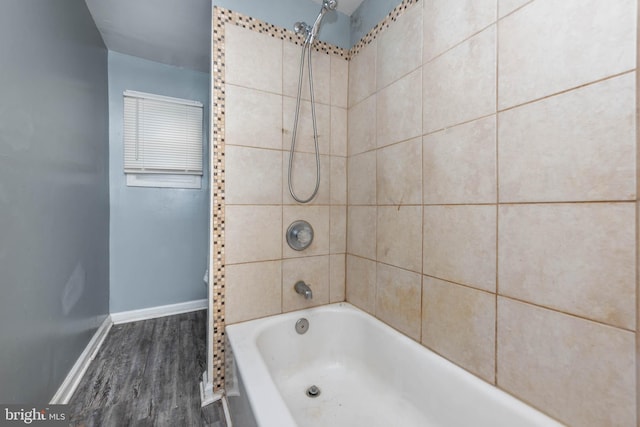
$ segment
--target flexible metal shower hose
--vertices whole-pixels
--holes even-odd
[[[312,41],[307,40],[303,45],[301,55],[296,107],[288,167],[288,186],[290,194],[295,201],[305,204],[314,199],[318,192],[320,183],[320,162],[318,138],[316,121],[314,91],[313,86],[312,61]],[[305,57],[305,52],[308,53],[309,82],[313,131],[315,147],[316,169],[316,181],[314,191],[308,198],[301,198],[296,195],[293,187],[292,178],[292,171],[300,109]]]

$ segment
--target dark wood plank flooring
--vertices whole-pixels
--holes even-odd
[[[220,401],[201,409],[200,403],[199,382],[206,365],[206,310],[113,326],[95,358],[90,365],[69,404],[71,425],[80,427],[135,426],[192,426],[225,427],[224,417]]]

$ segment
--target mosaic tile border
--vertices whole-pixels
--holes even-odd
[[[349,60],[359,53],[362,49],[376,39],[378,35],[391,25],[394,22],[411,6],[421,1],[422,0],[405,0],[397,6],[382,20],[371,30],[364,36],[349,50],[348,57]]]
[[[296,44],[302,46],[304,42],[304,37],[298,35],[293,31],[280,27],[240,13],[216,6],[214,6],[214,43],[219,42],[224,42],[224,25],[228,23],[260,33],[271,35],[272,37],[291,42]],[[319,52],[348,59],[349,50],[332,45],[322,41],[316,41],[312,47]],[[219,29],[221,36],[219,41],[215,34]]]
[[[224,389],[225,345],[225,224],[225,65],[225,24],[232,24],[300,45],[304,42],[303,38],[294,32],[230,10],[214,6],[212,12],[213,16],[212,35],[212,76],[211,141],[212,145],[211,180],[212,202],[213,209],[211,237],[213,244],[213,252],[211,261],[213,281],[211,285],[213,300],[212,307],[213,313],[213,366],[211,370],[213,374],[212,380],[214,393]],[[349,50],[320,41],[314,44],[314,49],[319,52],[340,57],[349,60],[373,40],[412,5],[421,0],[405,0]]]
[[[220,16],[218,8],[213,8],[212,78],[211,139],[212,146],[211,179],[212,205],[212,226],[211,235],[213,250],[211,262],[213,284],[211,286],[213,298],[213,326],[213,342],[208,345],[213,345],[212,370],[213,378],[208,379],[212,382],[214,393],[224,389],[224,353],[225,349],[224,340],[225,314],[225,261],[224,254],[225,222],[224,218],[225,200],[225,171],[224,167],[225,139],[224,103],[225,99],[224,34],[224,16]]]

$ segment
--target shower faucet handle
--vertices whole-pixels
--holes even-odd
[[[301,251],[310,246],[313,241],[314,235],[312,226],[307,222],[303,220],[296,220],[288,228],[286,234],[286,239],[289,246],[296,251]]]

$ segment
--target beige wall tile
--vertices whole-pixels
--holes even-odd
[[[225,269],[225,324],[230,324],[281,313],[282,270],[280,260],[279,261],[265,262],[231,265],[227,265]]]
[[[444,130],[424,137],[423,162],[424,188],[424,204],[496,203],[496,115]]]
[[[330,228],[330,206],[296,205],[298,206],[283,206],[283,226],[282,230],[283,254],[283,258],[306,257],[317,255],[324,255],[329,254]],[[302,251],[297,251],[290,248],[286,240],[286,232],[289,226],[297,220],[303,220],[308,222],[314,230],[314,237],[310,246]]]
[[[298,198],[305,199],[311,196],[315,187],[317,176],[317,167],[315,154],[307,153],[301,153],[296,150],[292,166],[292,183],[295,193]],[[330,169],[331,163],[330,156],[320,155],[320,184],[318,192],[314,199],[309,203],[312,205],[324,205],[329,204],[331,191],[330,182]],[[289,150],[283,152],[283,204],[295,205],[299,204],[290,196],[288,182]]]
[[[331,61],[329,55],[313,50],[312,55],[314,98],[317,103],[330,104],[331,84]],[[283,41],[283,95],[291,97],[297,97],[301,55],[302,47],[291,42]],[[308,55],[305,53],[305,65],[303,73],[301,97],[305,100],[310,100],[309,81],[308,74],[307,59]]]
[[[347,108],[348,104],[348,90],[349,68],[349,62],[346,60],[333,55],[331,55],[330,58],[331,73],[330,80],[331,78],[330,103],[333,106],[337,106],[343,108]]]
[[[421,296],[422,286],[420,274],[378,263],[377,268],[376,316],[383,321],[416,341],[420,341],[421,331]]]
[[[330,253],[334,254],[347,252],[346,251],[347,221],[347,206],[330,206]]]
[[[280,149],[282,145],[282,96],[256,90],[244,88],[232,85],[226,85],[225,114],[225,139],[227,144],[249,146],[263,148]]]
[[[421,70],[416,70],[380,91],[377,95],[377,117],[376,121],[377,131],[377,146],[381,147],[421,135],[422,125],[422,104],[421,100],[422,88],[422,75]]]
[[[560,2],[552,0],[538,0],[502,20],[499,26],[499,109],[513,106],[635,68],[637,4],[635,0],[620,0],[613,2],[603,2],[599,0],[568,0]]]
[[[598,83],[501,113],[499,118],[500,190],[500,202],[541,201],[635,200],[635,72]]]
[[[354,57],[350,60],[349,67],[349,76],[348,85],[349,97],[348,101],[350,107],[360,102],[375,92],[376,88],[376,61],[377,39],[366,46]]]
[[[296,138],[296,152],[315,153],[315,146],[313,126],[311,107],[311,103],[307,101],[301,101]],[[318,142],[320,153],[327,155],[331,153],[331,125],[330,106],[316,103],[315,107]],[[296,98],[283,97],[283,136],[282,141],[284,150],[290,150],[292,139],[295,118]]]
[[[462,206],[424,206],[424,263],[423,270],[424,274],[467,285],[492,292],[496,291],[496,207],[490,205]]]
[[[350,156],[374,149],[376,148],[376,127],[375,123],[376,117],[376,96],[372,96],[359,103],[350,108],[348,112],[348,155]]]
[[[495,322],[496,318],[495,305],[495,295],[424,276],[423,281],[424,285],[423,294],[422,343],[448,359],[477,375],[489,382],[494,384],[495,360]]]
[[[287,312],[329,303],[329,255],[283,260],[282,265],[282,296],[283,312]],[[311,288],[313,296],[308,300],[301,295],[296,293],[294,289],[294,284],[301,279]]]
[[[411,140],[377,150],[377,204],[397,205],[406,204],[422,204],[422,143],[421,138]]]
[[[498,0],[498,16],[503,17],[508,14],[528,3],[530,3],[534,0]]]
[[[346,205],[347,201],[347,160],[345,157],[331,156],[330,161],[331,168],[330,181],[330,203],[337,205]]]
[[[329,303],[344,302],[346,298],[345,294],[346,288],[345,289],[346,277],[346,256],[343,252],[343,254],[330,255],[330,287],[329,296],[330,294]]]
[[[422,7],[419,3],[408,8],[391,26],[381,33],[377,42],[377,58],[376,77],[378,90],[386,86],[419,67],[422,63],[422,32],[423,28],[422,17]]]
[[[496,0],[466,0],[453,2],[449,0],[425,0],[424,5],[424,61],[426,62],[456,45],[496,21],[496,11],[497,7]]]
[[[348,206],[347,246],[347,252],[352,254],[371,259],[376,259],[376,228],[377,208],[374,206]]]
[[[281,234],[282,210],[281,206],[247,206],[227,205],[225,209],[225,260],[227,265],[239,263],[281,259],[282,255],[282,247],[283,235]]]
[[[347,254],[347,273],[346,300],[357,307],[372,314],[375,314],[376,288],[376,262]]]
[[[348,158],[348,204],[375,205],[376,201],[376,151],[359,154]]]
[[[613,325],[631,329],[635,329],[635,203],[599,204],[506,205],[500,207],[499,248],[499,281],[501,294],[579,315]]]
[[[568,425],[583,426],[636,426],[635,395],[635,354],[633,333],[500,297],[498,304],[498,386],[539,408]]]
[[[282,153],[278,151],[228,145],[225,148],[225,200],[227,204],[282,204]]]
[[[496,30],[494,25],[452,49],[441,56],[423,66],[423,132],[428,133],[488,115],[496,112]]]
[[[347,135],[348,131],[347,122],[347,109],[331,106],[331,155],[347,157]]]
[[[321,193],[310,206],[297,206],[287,192],[287,151],[291,141],[300,47],[235,26],[227,26],[226,144],[226,320],[228,324],[275,314],[287,311],[346,299],[486,380],[494,382],[496,297],[481,290],[496,291],[496,206],[401,206],[407,204],[496,203],[496,45],[500,38],[500,108],[511,107],[635,68],[636,1],[463,0],[463,6],[440,0],[424,0],[424,23],[420,4],[411,8],[350,62],[314,52],[314,67],[322,159]],[[509,205],[500,207],[498,342],[498,386],[571,425],[636,425],[634,333],[601,324],[635,329],[635,208],[632,202],[589,204]],[[504,112],[498,116],[501,202],[635,200],[635,74],[630,73]],[[294,179],[299,195],[306,197],[316,183],[309,103],[304,101]],[[283,235],[290,222],[300,217],[311,221],[316,232],[315,247],[302,253],[289,249]],[[315,297],[309,302],[292,290],[299,278],[311,284]],[[599,323],[519,302],[510,297],[595,320]],[[468,285],[463,286],[419,274],[423,273]],[[493,26],[497,14],[508,17]],[[409,139],[427,132],[422,141]]]
[[[422,249],[421,230],[422,206],[379,206],[377,217],[377,260],[416,272],[421,272]]]
[[[225,82],[251,88],[282,94],[282,72],[283,42],[265,33],[260,33],[231,24],[225,24]]]

